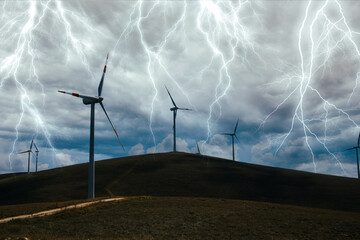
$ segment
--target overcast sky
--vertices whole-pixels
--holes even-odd
[[[17,152],[28,150],[32,137],[39,149],[39,168],[43,169],[88,162],[90,107],[77,98],[56,92],[60,90],[96,96],[106,56],[109,51],[109,61],[103,89],[104,105],[127,151],[123,151],[100,106],[96,106],[95,143],[95,160],[156,152],[172,151],[172,104],[164,86],[168,88],[178,106],[193,109],[193,111],[177,111],[177,145],[179,151],[196,153],[196,142],[203,154],[231,159],[231,138],[219,134],[233,131],[237,120],[239,124],[235,149],[237,161],[352,177],[356,177],[356,159],[354,151],[342,152],[357,144],[360,118],[358,77],[360,68],[360,54],[359,49],[360,31],[359,18],[360,4],[356,1],[228,1],[127,1],[111,0],[101,1],[1,1],[0,33],[1,45],[0,51],[1,105],[2,122],[0,126],[0,173],[27,171],[27,156]],[[33,159],[31,169],[35,168]]]

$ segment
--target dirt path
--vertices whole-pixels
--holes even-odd
[[[88,202],[71,205],[64,207],[48,210],[35,213],[22,215],[11,217],[0,219],[0,223],[5,223],[11,221],[11,220],[22,219],[37,217],[41,217],[45,216],[52,215],[59,212],[70,209],[78,208],[82,208],[98,203],[106,202],[119,201],[123,200],[126,198],[119,197],[117,198],[112,198],[99,200]]]

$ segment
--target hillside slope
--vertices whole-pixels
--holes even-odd
[[[160,153],[105,160],[96,162],[96,197],[113,195],[124,196],[148,195],[153,196],[175,196],[208,197],[250,200],[268,202],[360,212],[360,181],[356,179],[316,174],[298,171],[249,164],[216,158],[185,153]],[[37,202],[62,201],[87,198],[88,163],[43,171],[37,173],[25,174],[0,179],[0,204],[4,205]]]

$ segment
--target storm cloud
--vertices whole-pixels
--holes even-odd
[[[40,2],[2,1],[2,28],[0,57],[1,101],[2,123],[0,127],[0,173],[26,170],[26,157],[15,153],[27,150],[33,137],[39,147],[41,170],[88,161],[90,108],[74,97],[56,93],[60,90],[96,96],[107,52],[110,54],[103,90],[104,104],[127,152],[123,152],[101,108],[96,106],[95,146],[96,160],[154,152],[172,151],[172,104],[164,86],[168,88],[178,106],[190,108],[194,111],[179,111],[177,117],[178,151],[195,152],[197,142],[203,154],[231,159],[231,140],[219,134],[233,130],[239,118],[236,147],[236,160],[246,162],[354,177],[356,165],[354,153],[342,151],[356,144],[360,121],[358,80],[360,66],[359,37],[359,2],[315,1],[122,1],[109,0],[104,3],[88,1],[46,1]]]

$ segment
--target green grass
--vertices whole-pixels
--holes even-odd
[[[45,217],[14,221],[0,225],[0,239],[10,238],[27,237],[31,239],[208,239],[247,239],[251,240],[270,239],[284,239],[288,240],[303,239],[322,239],[326,240],[337,239],[341,240],[360,239],[360,213],[354,213],[322,209],[318,209],[268,203],[239,200],[204,198],[170,197],[137,197],[118,202],[103,203],[82,209],[69,210],[55,215]]]
[[[161,154],[151,154],[113,159],[96,162],[96,197],[102,197],[115,195],[120,196],[172,196],[218,198],[237,199],[277,203],[320,208],[360,212],[360,181],[356,179],[317,174],[249,164],[216,158],[184,153],[165,153]],[[18,175],[0,178],[0,205],[7,205],[31,203],[69,201],[87,198],[88,164],[81,164],[72,166],[48,170],[35,173]]]

